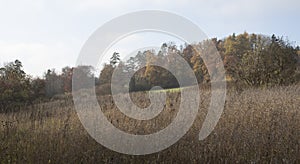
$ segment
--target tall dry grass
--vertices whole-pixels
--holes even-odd
[[[31,109],[14,113],[0,114],[0,163],[7,163],[121,163],[152,163],[156,162],[175,163],[187,162],[192,163],[250,163],[300,163],[300,89],[300,85],[281,87],[266,89],[249,89],[238,93],[232,89],[228,91],[224,112],[218,124],[212,134],[203,141],[198,141],[198,134],[206,114],[210,98],[210,94],[208,90],[201,93],[201,103],[196,121],[187,134],[175,144],[158,153],[141,156],[133,156],[120,154],[103,147],[87,134],[80,122],[76,114],[72,100],[57,100],[52,102],[34,105]],[[177,108],[179,104],[180,94],[175,92],[169,94],[164,111],[156,118],[149,121],[138,121],[128,118],[118,111],[112,100],[111,96],[101,96],[99,100],[104,113],[115,126],[129,133],[138,134],[149,134],[164,128],[169,124],[176,115]],[[147,95],[143,93],[132,93],[132,100],[142,106],[147,106],[148,101],[144,99]]]

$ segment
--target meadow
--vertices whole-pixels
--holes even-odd
[[[0,114],[0,163],[121,163],[155,163],[159,162],[170,163],[282,163],[300,163],[300,85],[291,85],[264,89],[260,88],[250,88],[240,92],[233,89],[228,89],[226,100],[225,109],[214,131],[203,141],[198,141],[198,134],[206,114],[210,99],[210,90],[205,90],[201,92],[199,112],[193,125],[186,135],[175,144],[160,152],[148,155],[138,156],[125,155],[110,150],[99,144],[92,138],[87,133],[80,122],[76,113],[72,99],[68,97],[62,98],[45,103],[39,103],[18,111]],[[102,110],[113,125],[131,134],[149,134],[162,129],[168,125],[176,115],[181,90],[167,92],[169,97],[162,113],[152,120],[146,121],[138,121],[130,119],[118,111],[110,95],[99,96],[99,102]],[[139,106],[147,106],[147,93],[143,92],[131,93],[131,97]]]

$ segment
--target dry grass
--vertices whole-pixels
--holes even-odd
[[[36,105],[29,110],[6,114],[0,114],[1,125],[0,130],[0,163],[97,163],[101,162],[108,163],[118,163],[122,162],[131,163],[152,163],[156,162],[175,163],[185,162],[194,163],[237,163],[300,163],[300,157],[300,85],[296,86],[280,87],[262,90],[258,89],[250,89],[238,94],[234,91],[229,91],[224,112],[217,126],[211,135],[203,141],[198,141],[198,134],[206,114],[210,96],[209,91],[205,91],[201,96],[200,110],[196,121],[188,133],[178,142],[167,149],[158,153],[142,156],[132,156],[116,153],[102,146],[89,136],[80,123],[71,100],[60,100]],[[176,115],[179,93],[171,93],[164,110],[157,118],[149,121],[137,121],[129,118],[117,111],[110,96],[106,96],[99,98],[105,114],[114,125],[132,134],[147,134],[162,129],[169,124]],[[145,95],[141,93],[133,93],[132,98],[140,105],[145,106],[149,102],[144,100]]]

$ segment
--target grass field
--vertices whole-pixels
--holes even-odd
[[[156,90],[152,90],[149,92],[155,92],[153,93],[160,92],[179,92],[183,89],[187,88],[189,87],[182,87],[180,88],[174,88],[166,89]]]
[[[212,134],[203,141],[198,141],[198,134],[206,114],[210,98],[210,91],[201,92],[199,111],[197,118],[189,132],[180,140],[169,148],[158,153],[141,156],[124,155],[110,150],[102,146],[89,136],[82,126],[77,116],[71,99],[57,100],[51,102],[33,105],[30,109],[12,113],[0,113],[0,163],[104,163],[153,163],[157,162],[174,163],[244,163],[300,163],[300,93],[300,85],[280,87],[266,89],[249,89],[239,93],[229,89],[227,95],[225,109],[219,122]],[[107,117],[116,127],[133,134],[148,134],[162,129],[168,125],[176,115],[180,95],[175,88],[175,92],[170,92],[166,105],[162,113],[154,119],[149,121],[137,121],[127,117],[118,111],[112,100],[112,96],[104,96],[98,98],[103,111]],[[144,101],[145,93],[133,93],[132,98],[138,105],[147,106],[148,101]]]

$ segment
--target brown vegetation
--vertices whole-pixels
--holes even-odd
[[[82,126],[76,114],[72,100],[68,99],[33,105],[30,110],[12,113],[0,114],[1,125],[0,130],[0,163],[98,163],[102,162],[109,163],[145,163],[159,162],[174,163],[182,162],[197,163],[237,163],[300,163],[300,113],[299,109],[300,103],[300,85],[266,89],[248,89],[240,93],[233,90],[228,91],[224,112],[217,126],[211,135],[203,141],[198,141],[198,134],[206,114],[210,96],[209,91],[204,91],[201,96],[201,103],[197,119],[188,133],[178,142],[167,149],[158,153],[142,156],[132,156],[116,153],[102,146],[89,136]],[[151,133],[168,125],[177,112],[179,92],[170,93],[164,111],[156,118],[148,122],[138,121],[133,122],[116,110],[110,96],[104,96],[99,99],[104,112],[110,121],[116,126],[130,133],[139,134]],[[136,103],[148,103],[144,99],[140,101],[146,93],[132,93]],[[153,121],[159,126],[152,125]]]

